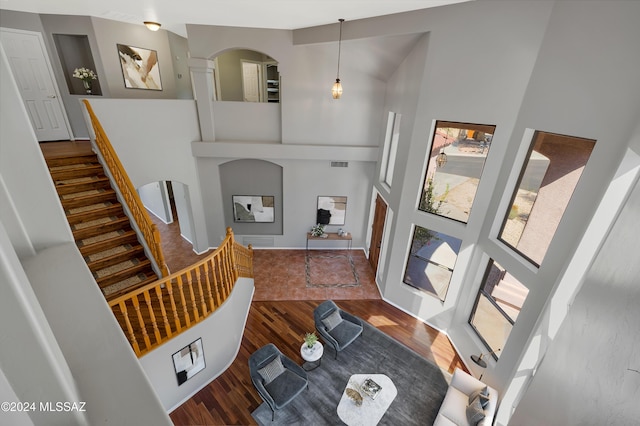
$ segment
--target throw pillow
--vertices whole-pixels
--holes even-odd
[[[468,422],[472,425],[476,425],[484,419],[485,415],[482,407],[480,403],[480,398],[476,398],[466,409],[466,414]]]
[[[284,372],[284,367],[279,355],[274,360],[262,368],[257,371],[261,375],[265,382],[264,384],[266,385],[270,383],[281,374]]]
[[[322,323],[324,324],[328,331],[330,331],[343,321],[338,310],[334,310],[331,314],[326,317],[327,318],[322,319]]]
[[[477,390],[473,392],[469,395],[468,404],[471,404],[473,400],[479,397],[479,398],[482,408],[486,408],[487,405],[489,401],[489,395],[488,388],[485,386],[484,388]]]

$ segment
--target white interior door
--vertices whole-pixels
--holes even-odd
[[[1,28],[0,33],[0,39],[34,130],[38,141],[69,140],[71,135],[68,122],[42,38],[41,33]]]
[[[260,70],[262,66],[258,63],[248,62],[242,61],[243,91],[244,101],[249,102],[260,102],[260,79],[261,75]]]

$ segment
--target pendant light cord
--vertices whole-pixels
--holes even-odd
[[[337,75],[336,79],[339,80],[340,61],[341,53],[341,49],[342,29],[342,24],[343,26],[344,19],[340,18],[342,19],[339,19],[340,24],[339,41],[338,63],[337,70]]]

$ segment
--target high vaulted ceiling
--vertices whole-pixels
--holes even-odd
[[[0,8],[34,13],[91,16],[142,25],[142,21],[155,21],[162,24],[162,28],[186,37],[186,24],[194,24],[283,29],[289,30],[333,23],[339,19],[352,20],[464,2],[472,0],[181,0],[108,0],[104,1],[90,0],[0,0]]]

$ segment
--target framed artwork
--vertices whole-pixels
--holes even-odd
[[[153,50],[121,44],[117,44],[118,53],[122,69],[125,87],[135,89],[158,90],[162,90],[162,85],[159,70],[157,51]]]
[[[346,196],[319,196],[318,198],[317,223],[327,225],[345,225],[347,198]]]
[[[234,222],[265,223],[274,222],[275,218],[274,210],[274,196],[260,196],[234,195],[233,198],[234,218]]]
[[[182,384],[199,372],[205,368],[205,361],[202,343],[202,339],[201,337],[172,355],[178,385]]]

